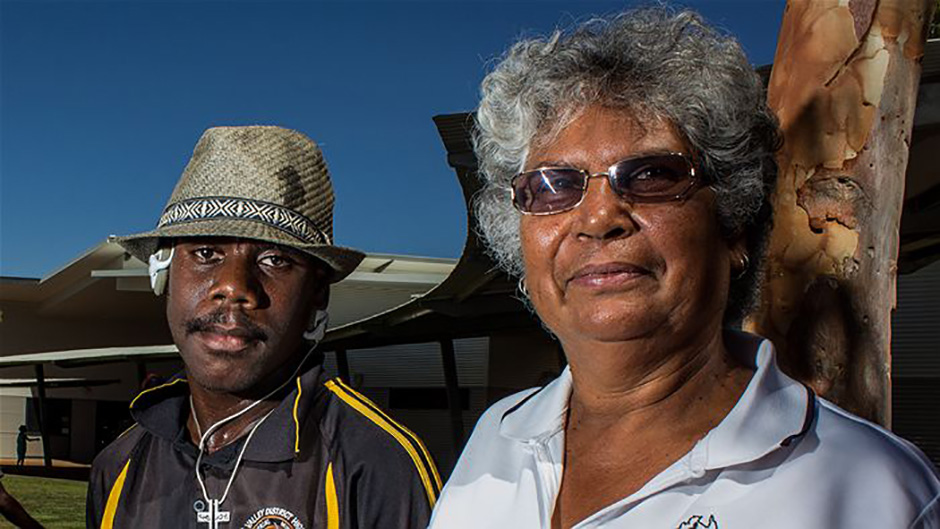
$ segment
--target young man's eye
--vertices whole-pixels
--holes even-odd
[[[200,261],[206,262],[210,261],[216,257],[217,253],[215,249],[208,247],[199,247],[192,251],[193,255]]]
[[[293,262],[288,258],[286,256],[274,254],[262,256],[259,260],[260,263],[266,266],[277,268],[282,268],[290,265]]]

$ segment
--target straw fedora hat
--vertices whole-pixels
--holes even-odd
[[[332,223],[334,196],[327,166],[317,144],[299,132],[275,126],[210,127],[201,137],[154,230],[143,233],[111,238],[132,255],[145,262],[158,248],[161,239],[212,236],[245,238],[269,242],[294,248],[320,259],[335,271],[330,281],[339,281],[352,272],[365,256],[361,251],[333,245]]]

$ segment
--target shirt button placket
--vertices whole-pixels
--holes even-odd
[[[534,455],[538,480],[537,486],[543,508],[542,517],[542,524],[543,528],[548,529],[551,527],[552,511],[557,493],[559,489],[559,480],[560,476],[557,475],[561,465],[556,465],[552,459],[550,451],[543,441],[539,440],[532,440],[528,443]]]

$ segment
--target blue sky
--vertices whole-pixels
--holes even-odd
[[[417,1],[245,2],[239,1],[61,2],[0,0],[0,276],[43,277],[111,235],[151,230],[203,129],[214,125],[275,124],[300,130],[320,143],[332,172],[337,195],[335,230],[337,242],[374,252],[458,258],[465,238],[466,220],[462,195],[432,121],[433,115],[473,110],[480,81],[504,49],[520,36],[543,34],[591,15],[613,13],[632,3],[587,1]],[[754,65],[771,63],[785,0],[682,1],[738,37]]]

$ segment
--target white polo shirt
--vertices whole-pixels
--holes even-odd
[[[724,420],[682,457],[633,494],[607,506],[577,524],[575,528],[706,529],[879,529],[940,528],[940,480],[933,466],[917,448],[880,427],[845,412],[829,402],[814,397],[807,388],[782,373],[776,365],[772,343],[749,336],[756,371],[740,399]],[[498,402],[481,417],[436,506],[430,527],[434,529],[488,528],[549,528],[561,480],[564,448],[564,420],[573,382],[569,369],[544,388],[524,391]]]

